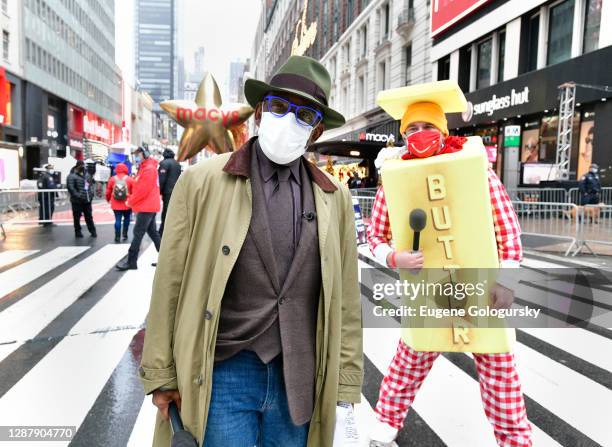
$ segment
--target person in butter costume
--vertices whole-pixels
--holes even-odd
[[[492,354],[473,354],[478,374],[484,411],[492,426],[498,446],[532,446],[532,430],[528,419],[513,352]],[[436,352],[418,352],[400,339],[396,353],[382,382],[375,411],[377,421],[370,434],[370,447],[397,447],[395,440],[419,389],[440,353]],[[375,163],[379,168],[387,158],[422,158],[460,151],[466,139],[462,137],[449,136],[444,110],[433,95],[430,99],[422,96],[416,101],[408,104],[402,117],[400,127],[405,143],[405,147],[383,149]],[[489,166],[488,177],[495,233],[501,267],[517,267],[522,259],[522,248],[520,238],[520,228],[510,200],[501,181]],[[424,260],[422,252],[395,251],[390,244],[392,237],[384,191],[382,185],[377,192],[372,210],[371,222],[367,234],[370,250],[379,261],[390,268],[418,269],[423,267]],[[510,307],[514,293],[497,284],[493,291],[494,307]],[[465,101],[461,90],[456,86],[451,86],[451,94],[455,94]],[[433,91],[438,87],[447,87],[448,81],[429,84]],[[427,86],[422,86],[421,92],[427,90]]]

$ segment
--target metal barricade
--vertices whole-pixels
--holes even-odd
[[[568,202],[566,189],[561,188],[509,188],[507,191],[512,201],[527,202],[535,202],[558,203],[566,203]]]
[[[67,189],[22,189],[18,190],[0,190],[0,231],[5,238],[5,225],[24,224],[48,224],[62,222],[69,222],[73,220],[70,218],[59,219],[52,216],[56,210],[65,210],[69,209],[69,195]]]
[[[359,203],[363,219],[367,219],[369,221],[371,217],[372,208],[374,201],[374,196],[368,196],[356,195],[352,197],[357,200]]]
[[[582,220],[580,207],[567,203],[545,202],[517,201],[512,202],[520,224],[523,234],[566,241],[570,244],[565,252],[565,257],[574,250],[573,255],[577,254],[576,250],[580,243],[581,229]]]
[[[581,228],[580,235],[576,250],[572,253],[575,255],[586,249],[593,254],[597,254],[592,247],[593,244],[602,245],[612,245],[612,205],[587,205],[578,207],[580,214],[580,226]]]
[[[353,189],[350,189],[351,194],[354,196],[374,197],[375,196],[378,189],[379,188],[357,188]]]
[[[612,205],[612,187],[603,187],[600,196],[600,202],[606,205]],[[568,191],[568,202],[573,203],[579,205],[580,203],[580,193],[579,188],[570,188]]]

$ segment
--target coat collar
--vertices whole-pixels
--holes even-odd
[[[257,136],[251,138],[240,148],[232,153],[229,159],[223,168],[223,171],[233,175],[241,176],[246,178],[250,178],[250,173],[251,147],[256,140]],[[324,191],[330,193],[336,191],[337,188],[331,180],[316,166],[304,157],[305,165],[311,180],[315,183]]]

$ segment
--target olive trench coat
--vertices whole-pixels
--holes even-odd
[[[186,429],[190,431],[202,447],[211,395],[215,344],[222,298],[228,279],[246,236],[252,213],[252,199],[249,172],[251,149],[255,136],[236,152],[218,155],[191,168],[182,175],[175,187],[167,216],[152,293],[139,375],[147,395],[160,387],[179,389],[182,402],[181,415]],[[308,161],[307,168],[312,182],[317,214],[322,281],[317,319],[315,405],[308,436],[308,447],[332,447],[337,401],[359,402],[363,377],[361,310],[353,203],[349,189]],[[153,447],[170,447],[171,427],[157,412]]]

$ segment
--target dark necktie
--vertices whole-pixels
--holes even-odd
[[[293,199],[291,185],[289,179],[291,171],[288,167],[283,166],[279,166],[274,179],[277,183],[270,197],[268,207],[271,236],[279,280],[281,288],[288,273],[294,253],[294,218]]]

